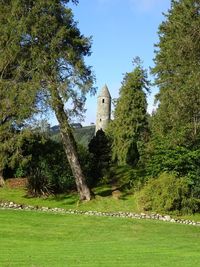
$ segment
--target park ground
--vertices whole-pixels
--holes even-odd
[[[29,211],[22,211],[0,210],[0,266],[41,267],[66,266],[73,267],[78,266],[97,267],[113,267],[117,266],[158,267],[165,266],[176,267],[195,267],[199,265],[200,259],[199,249],[200,247],[200,228],[186,225],[172,224],[165,222],[116,218],[74,215],[67,215],[46,213]]]
[[[195,267],[199,265],[200,259],[200,227],[190,226],[150,220],[137,220],[125,218],[100,217],[92,216],[46,213],[38,211],[8,210],[1,209],[0,214],[0,266],[5,267],[19,266],[22,267],[52,267],[56,266],[61,267],[73,267],[77,266],[98,267],[127,266],[148,267],[168,267]],[[113,198],[111,188],[107,187],[96,188],[95,192],[97,195],[96,199],[86,203],[79,203],[77,194],[73,193],[66,195],[52,196],[45,198],[34,198],[27,195],[25,189],[19,187],[13,188],[7,187],[0,189],[0,201],[11,201],[18,203],[36,206],[57,207],[69,209],[106,211],[129,211],[140,212],[133,195],[124,195],[119,199]],[[200,220],[200,214],[185,216],[191,219]]]

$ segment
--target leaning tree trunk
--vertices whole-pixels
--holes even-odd
[[[2,187],[6,184],[5,183],[3,176],[3,171],[0,170],[0,187]]]
[[[73,175],[74,176],[77,188],[81,200],[90,200],[91,198],[91,194],[82,171],[78,157],[78,155],[75,140],[71,130],[71,128],[68,122],[68,118],[67,115],[64,110],[64,105],[61,98],[60,97],[58,92],[55,88],[52,92],[52,106],[55,112],[57,119],[59,123],[61,136],[65,152],[71,168]]]

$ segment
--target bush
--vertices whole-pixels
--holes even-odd
[[[32,161],[29,167],[28,174],[28,190],[29,194],[36,196],[53,194],[62,193],[72,189],[75,189],[75,182],[70,169],[68,169],[68,165],[66,161],[62,166],[62,162],[55,161],[54,162],[55,158],[50,160],[46,157],[39,156],[37,160],[36,161]],[[54,151],[55,155],[57,154]],[[52,155],[53,157],[53,152]]]
[[[191,192],[194,198],[200,198],[200,149],[190,149],[182,146],[178,146],[174,148],[167,148],[167,144],[163,144],[159,146],[157,145],[150,154],[148,159],[146,163],[146,171],[148,176],[152,177],[156,177],[164,172],[175,173],[179,177],[187,177],[188,181],[190,185]],[[147,156],[149,151],[146,152]]]
[[[53,193],[62,193],[75,188],[75,182],[62,145],[61,143],[54,141],[47,137],[39,133],[33,133],[30,139],[25,140],[22,148],[24,157],[29,158],[26,162],[26,164],[18,165],[15,171],[15,176],[21,176],[22,174],[28,178],[28,190],[31,195],[41,195]]]
[[[29,172],[28,181],[28,190],[29,194],[35,196],[48,195],[52,193],[53,191],[52,181],[51,172],[49,172],[48,167],[48,163],[47,165],[44,161],[40,161],[39,163],[38,161],[36,166],[31,165]]]
[[[26,173],[24,168],[20,165],[16,168],[16,169],[14,173],[14,177],[17,178],[22,178],[26,176]]]
[[[143,188],[137,195],[139,205],[146,211],[169,212],[175,211],[178,212],[184,212],[191,213],[198,211],[200,208],[199,204],[200,204],[196,198],[191,197],[191,192],[188,180],[184,177],[178,178],[172,173],[171,174],[167,173],[163,173],[156,179],[150,179]]]

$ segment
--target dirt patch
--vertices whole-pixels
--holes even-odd
[[[112,192],[112,197],[115,199],[120,199],[120,198],[122,195],[122,193],[118,190],[116,190]]]
[[[27,185],[27,178],[11,178],[6,180],[6,185],[10,188],[25,188]]]

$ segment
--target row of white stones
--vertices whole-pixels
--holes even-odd
[[[185,224],[189,225],[200,226],[200,222],[196,222],[192,220],[172,218],[171,216],[167,215],[153,214],[155,213],[149,214],[142,213],[138,214],[130,212],[120,212],[122,211],[116,212],[109,212],[91,211],[71,210],[72,209],[67,210],[62,208],[56,208],[40,207],[36,206],[24,205],[17,204],[13,202],[3,202],[1,203],[0,204],[0,208],[3,209],[25,210],[35,210],[45,212],[63,213],[66,214],[80,214],[92,216],[97,216],[118,217],[124,218],[143,219],[150,219],[164,221],[175,223]]]

